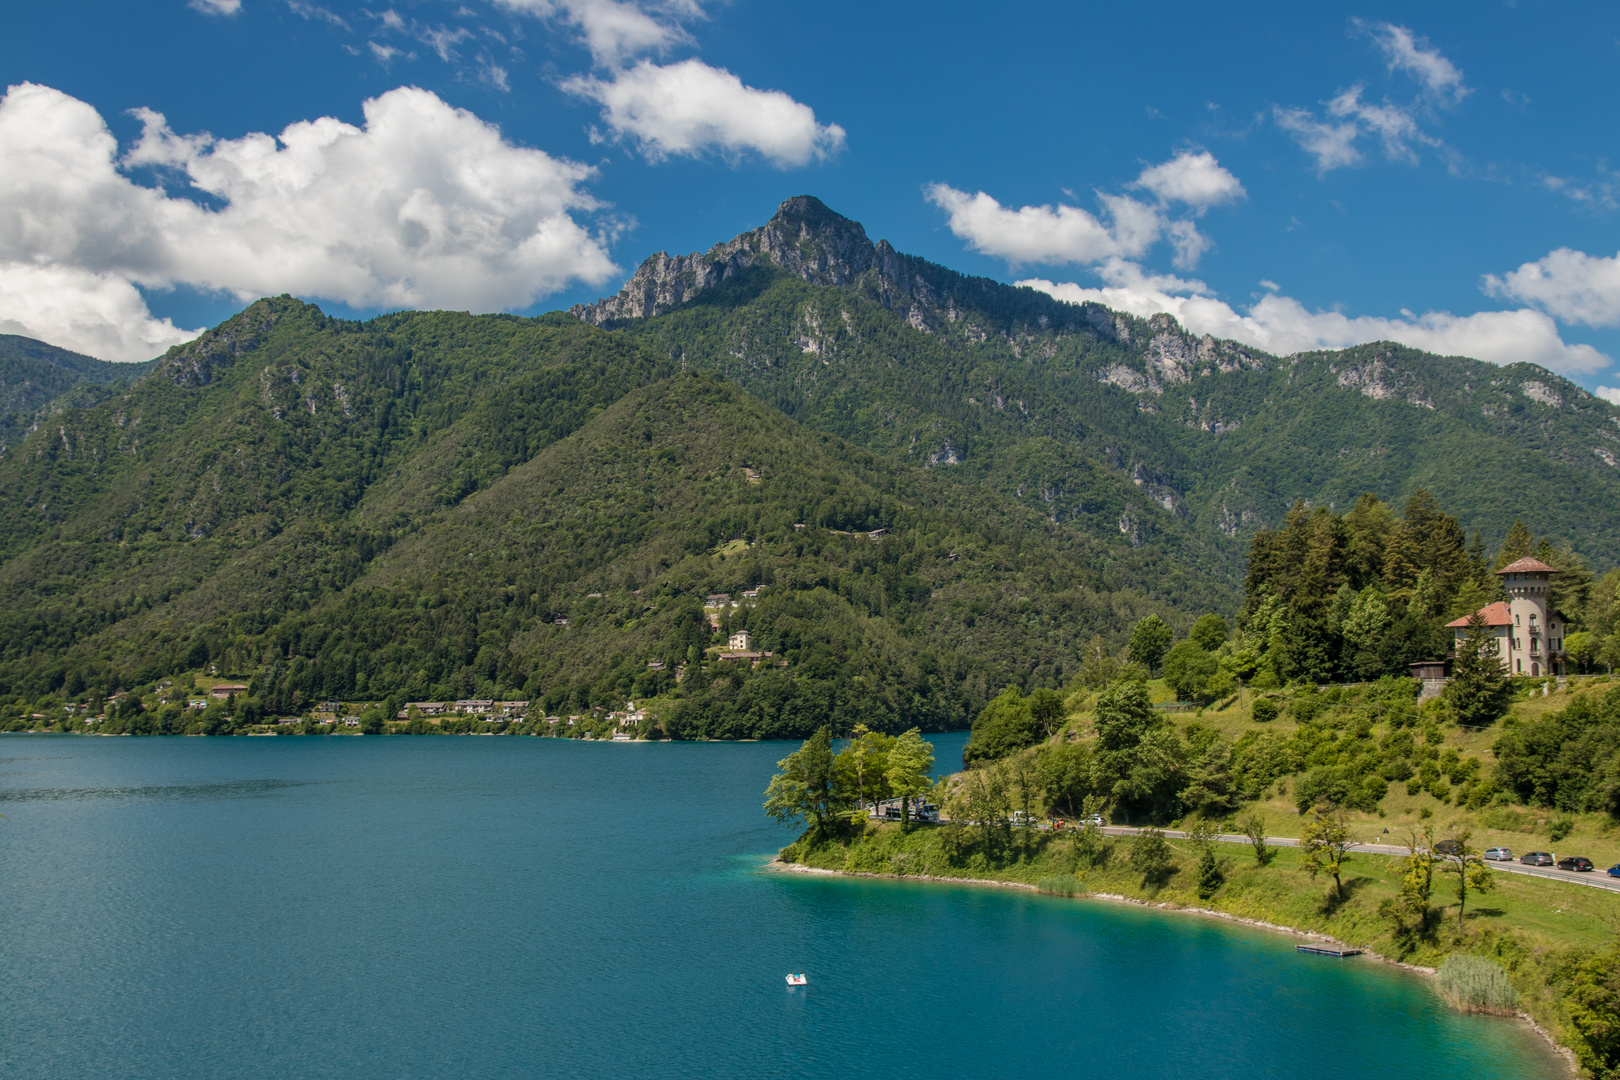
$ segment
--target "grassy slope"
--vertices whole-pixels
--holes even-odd
[[[1440,838],[1465,828],[1471,831],[1475,847],[1506,846],[1518,854],[1534,850],[1587,856],[1601,869],[1620,863],[1620,824],[1602,813],[1570,814],[1575,828],[1556,844],[1548,835],[1548,826],[1560,813],[1549,808],[1511,807],[1474,811],[1439,801],[1426,793],[1408,794],[1398,781],[1380,802],[1377,813],[1351,812],[1351,817],[1362,837],[1384,843],[1402,844],[1409,829],[1432,826]],[[1568,688],[1541,696],[1542,680],[1521,688],[1521,696],[1513,704],[1509,715],[1527,719],[1567,708],[1579,693],[1605,694],[1620,684],[1620,680],[1600,676],[1572,679]],[[1299,727],[1285,711],[1277,720],[1261,725],[1252,721],[1252,692],[1246,692],[1225,710],[1209,709],[1194,717],[1183,713],[1173,718],[1181,723],[1192,718],[1234,740],[1252,729],[1287,735]],[[1274,795],[1244,808],[1263,815],[1269,836],[1298,836],[1300,818],[1292,796],[1293,777]],[[1501,724],[1477,732],[1446,725],[1444,746],[1481,760],[1483,774],[1488,775],[1496,763],[1493,748],[1501,733]],[[1073,731],[1089,730],[1090,714],[1077,710],[1069,726]],[[1085,698],[1072,702],[1083,709]]]

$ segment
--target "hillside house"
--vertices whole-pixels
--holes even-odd
[[[744,630],[732,634],[729,639],[727,647],[731,650],[748,651],[751,647],[752,641],[751,636],[748,631]]]
[[[210,698],[223,700],[234,694],[239,695],[246,694],[249,689],[248,684],[222,683],[209,689],[208,693]]]
[[[1483,617],[1493,636],[1504,667],[1511,676],[1564,675],[1563,643],[1567,621],[1562,613],[1551,607],[1550,576],[1559,571],[1533,558],[1525,557],[1499,570],[1509,600],[1488,605],[1475,613]],[[1457,645],[1466,637],[1470,615],[1447,623]]]

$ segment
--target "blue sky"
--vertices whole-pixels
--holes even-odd
[[[6,96],[0,107],[0,327],[114,359],[147,357],[263,293],[290,291],[345,315],[416,306],[542,312],[613,291],[646,254],[700,250],[764,221],[784,197],[811,192],[899,248],[960,269],[1136,311],[1171,310],[1189,327],[1281,351],[1389,337],[1444,352],[1541,362],[1591,389],[1620,386],[1620,179],[1612,105],[1620,96],[1620,14],[1611,4],[1143,5],[527,0],[316,4],[311,0],[206,0],[13,5],[0,46]]]

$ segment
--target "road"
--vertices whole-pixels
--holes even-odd
[[[1601,867],[1591,872],[1560,871],[1555,867],[1534,867],[1514,862],[1488,862],[1492,868],[1503,872],[1563,881],[1620,893],[1620,879],[1608,877]],[[1352,851],[1404,856],[1408,854],[1406,846],[1377,844],[1359,844]],[[1106,834],[1116,836],[1130,836],[1140,834],[1143,829],[1120,826],[1104,826],[1101,831]],[[1296,838],[1266,837],[1268,845],[1284,847],[1298,847],[1301,841]],[[1221,842],[1245,844],[1251,843],[1247,835],[1223,834],[1215,838]],[[1177,830],[1163,830],[1165,837],[1186,839],[1188,834]]]

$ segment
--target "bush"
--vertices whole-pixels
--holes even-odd
[[[1253,708],[1253,718],[1255,722],[1266,723],[1276,720],[1280,711],[1276,701],[1270,698],[1258,698],[1255,702]]]
[[[1176,871],[1172,850],[1160,830],[1149,828],[1141,833],[1132,841],[1129,858],[1129,864],[1132,870],[1142,875],[1144,887],[1156,890],[1169,880]]]
[[[1506,972],[1497,964],[1481,957],[1452,953],[1440,965],[1437,983],[1440,993],[1453,1006],[1465,1011],[1512,1015],[1517,1013],[1518,996]]]
[[[1558,842],[1567,837],[1573,830],[1575,822],[1570,815],[1561,815],[1552,821],[1549,828],[1549,835],[1552,842]]]

